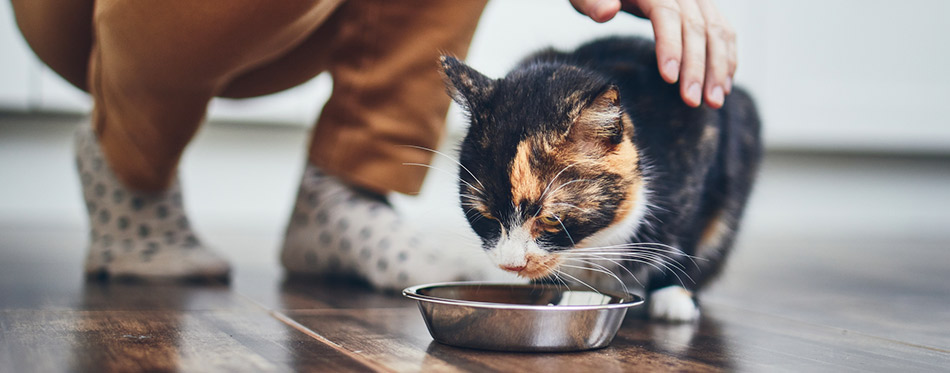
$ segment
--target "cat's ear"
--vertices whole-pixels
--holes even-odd
[[[487,77],[455,58],[450,56],[440,56],[441,71],[444,77],[449,93],[455,102],[462,106],[467,110],[471,110],[488,99],[494,89],[494,81]]]
[[[622,141],[624,132],[623,113],[618,89],[614,86],[609,86],[578,111],[567,133],[569,139],[577,141],[592,141],[609,145],[616,145]]]

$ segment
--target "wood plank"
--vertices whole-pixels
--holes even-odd
[[[950,260],[950,252],[945,245],[908,241],[900,243],[888,240],[869,242],[852,238],[848,242],[787,240],[783,241],[751,240],[742,243],[724,275],[701,299],[812,323],[826,325],[888,339],[950,351],[950,285],[950,272],[946,269]]]
[[[683,370],[693,371],[781,369],[795,371],[877,369],[937,371],[950,364],[950,353],[920,347],[822,326],[803,323],[726,306],[710,305],[701,321],[697,324],[673,325],[652,322],[630,317],[610,347],[601,350],[573,353],[509,353],[472,350],[442,345],[432,340],[418,311],[410,309],[369,309],[294,311],[287,314],[299,323],[348,350],[398,371],[434,370],[517,371],[576,371]]]
[[[859,370],[892,371],[943,371],[943,367],[950,366],[950,351],[942,351],[853,332],[843,329],[808,323],[707,301],[699,324],[672,325],[637,319],[627,319],[617,338],[622,343],[642,344],[650,350],[739,370],[840,371]]]
[[[284,276],[279,269],[259,269],[246,272],[236,279],[233,285],[234,291],[269,309],[282,310],[369,308],[415,308],[415,303],[394,292],[382,293],[374,290],[364,283],[346,279],[334,278]]]
[[[645,349],[640,345],[623,343],[599,350],[573,353],[512,353],[484,351],[451,347],[434,342],[429,335],[418,309],[399,308],[395,309],[332,310],[296,311],[287,313],[296,321],[354,353],[368,358],[396,371],[483,371],[490,372],[525,371],[588,371],[619,372],[633,370],[677,370],[704,371],[717,370],[716,366],[697,361],[692,361]]]
[[[82,251],[68,246],[70,242],[82,242],[81,234],[68,230],[21,230],[0,235],[0,371],[294,371],[370,371],[373,367],[324,342],[280,321],[254,301],[238,294],[229,286],[222,284],[143,284],[86,282],[81,271]],[[279,276],[272,271],[263,280],[274,284]],[[281,294],[280,287],[273,287],[270,293]]]
[[[190,311],[184,312],[135,310],[131,311],[0,311],[0,370],[14,372],[37,371],[224,371],[232,372],[287,371],[367,371],[372,369],[342,352],[276,320],[265,312]]]
[[[0,310],[33,309],[116,310],[192,310],[257,309],[257,305],[245,298],[233,294],[227,284],[142,284],[87,281],[82,271],[83,255],[82,245],[83,235],[68,229],[27,229],[14,231],[0,229]]]

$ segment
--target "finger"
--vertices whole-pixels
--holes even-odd
[[[728,36],[727,40],[728,50],[727,52],[728,56],[728,70],[725,89],[726,94],[731,93],[732,89],[733,78],[737,69],[737,48],[736,33],[730,24],[729,29],[731,32]]]
[[[707,38],[716,37],[724,42],[725,46],[726,76],[724,83],[724,91],[727,96],[732,91],[732,79],[735,74],[737,66],[737,52],[736,33],[733,27],[728,21],[719,11],[711,0],[702,0],[700,4],[701,9],[707,22]],[[711,25],[710,20],[715,20]],[[711,59],[707,57],[707,62]]]
[[[693,107],[697,107],[701,104],[706,62],[706,30],[705,21],[695,0],[679,0],[682,21],[683,43],[683,60],[680,74],[681,96],[686,104]]]
[[[679,78],[683,48],[682,29],[680,9],[677,3],[671,0],[648,1],[642,8],[644,15],[651,20],[655,34],[657,62],[662,78],[669,83],[675,83]]]
[[[570,2],[577,11],[589,17],[596,22],[602,23],[610,20],[619,12],[621,5],[620,0],[570,0]]]
[[[710,107],[715,108],[721,107],[725,99],[729,63],[728,58],[728,35],[731,31],[723,21],[721,16],[709,0],[698,0],[698,5],[706,22],[706,66],[704,88],[704,95],[705,101]]]

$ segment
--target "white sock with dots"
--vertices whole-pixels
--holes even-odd
[[[108,166],[101,152],[96,136],[88,124],[82,124],[75,136],[76,161],[90,222],[90,243],[84,271],[90,276],[160,280],[227,278],[230,268],[227,262],[202,244],[191,227],[183,208],[179,184],[176,180],[168,190],[160,193],[143,193],[130,190],[118,180]]]
[[[378,288],[398,290],[408,286],[424,283],[484,278],[486,267],[454,254],[451,245],[437,245],[399,216],[393,208],[382,198],[358,191],[308,164],[303,176],[293,213],[288,226],[282,252],[282,263],[289,272],[297,274],[326,275],[353,275],[366,280]]]

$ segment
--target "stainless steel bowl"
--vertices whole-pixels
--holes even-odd
[[[642,304],[643,298],[632,294],[621,295],[595,292],[589,289],[539,284],[511,284],[460,282],[420,285],[403,290],[403,296],[417,300],[431,336],[438,342],[459,347],[509,351],[578,351],[605,347],[614,339],[628,308]]]

